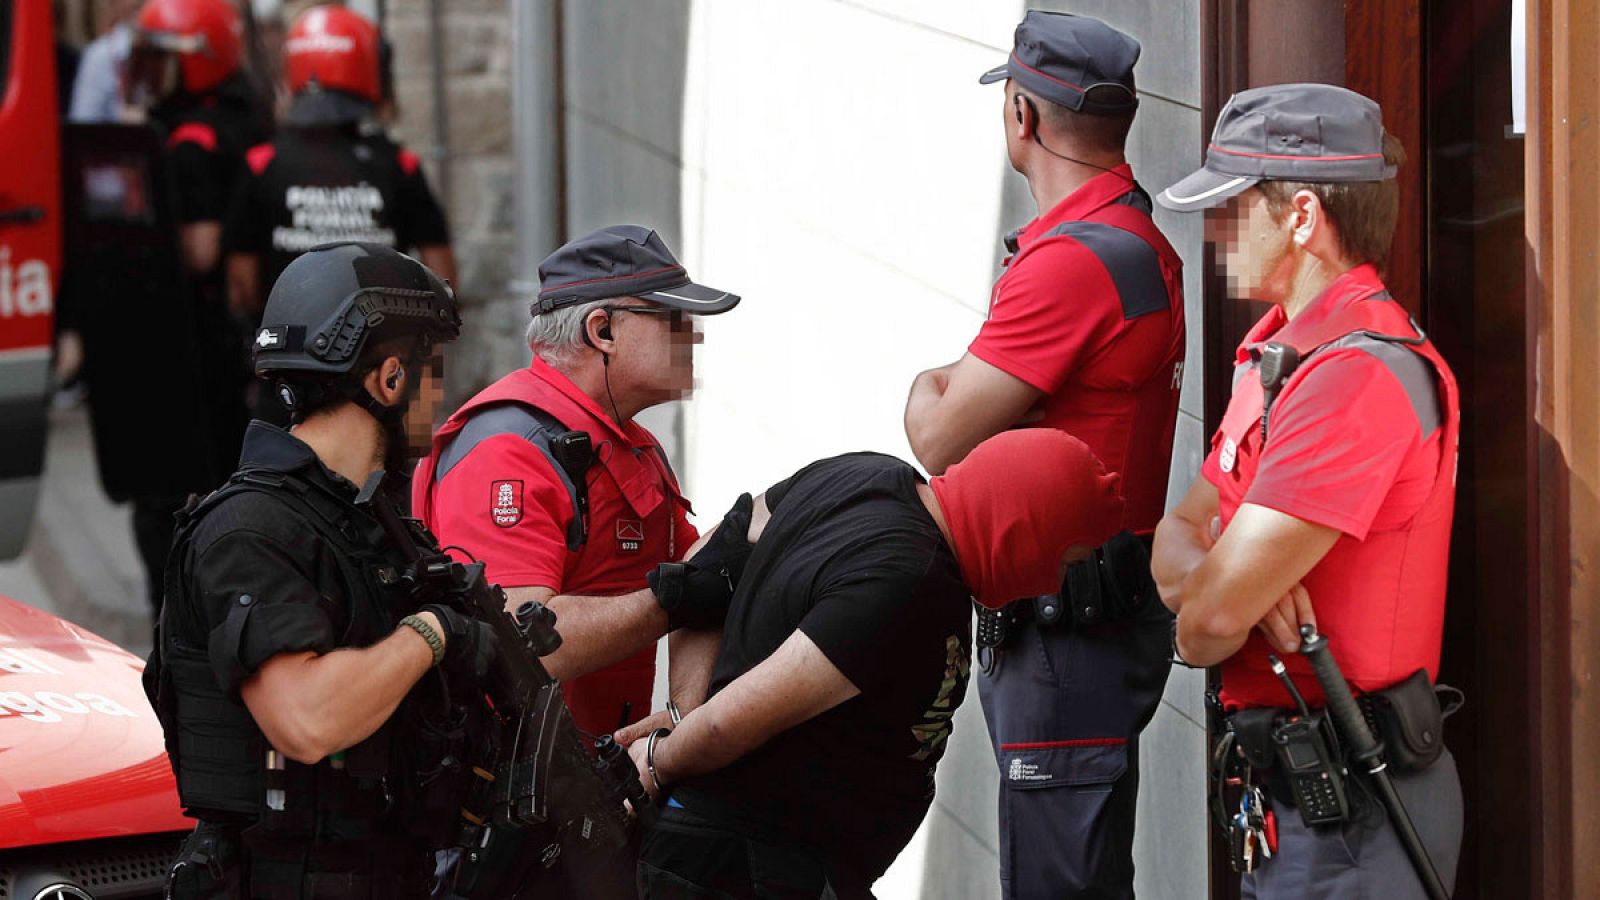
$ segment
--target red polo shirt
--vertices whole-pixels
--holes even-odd
[[[645,574],[660,562],[678,559],[699,536],[687,518],[688,507],[655,437],[632,421],[620,427],[564,375],[537,357],[529,368],[512,372],[473,398],[449,418],[434,437],[431,455],[420,464],[413,487],[413,510],[457,558],[483,560],[489,580],[507,587],[544,586],[566,595],[611,596],[646,588]],[[497,434],[480,440],[437,480],[434,473],[441,455],[475,413],[505,401],[516,401],[543,409],[568,428],[588,432],[599,461],[588,471],[588,540],[575,552],[567,548],[567,528],[575,513],[570,492],[545,452],[518,433]],[[580,727],[592,733],[606,733],[617,728],[623,702],[630,704],[630,720],[648,715],[656,650],[652,647],[613,667],[576,679],[566,686],[568,702]]]
[[[1456,410],[1445,407],[1436,370],[1424,355],[1399,344],[1351,334],[1304,359],[1271,407],[1267,447],[1262,451],[1260,422],[1263,399],[1256,354],[1261,343],[1275,339],[1295,346],[1355,303],[1391,303],[1371,265],[1346,272],[1291,322],[1276,306],[1253,327],[1237,351],[1234,393],[1201,472],[1218,490],[1224,530],[1242,503],[1252,503],[1343,532],[1331,550],[1303,579],[1322,631],[1350,683],[1361,691],[1385,688],[1423,667],[1433,676],[1439,663],[1454,479],[1440,473],[1442,447],[1453,439]],[[1272,648],[1254,631],[1243,648],[1221,665],[1224,700],[1240,706],[1290,706],[1291,699],[1266,662]],[[1322,695],[1308,666],[1296,655],[1285,660],[1307,700],[1317,702]]]
[[[1121,474],[1125,508],[1123,527],[1143,534],[1152,531],[1164,511],[1172,443],[1185,349],[1181,260],[1150,219],[1148,200],[1135,188],[1130,167],[1124,165],[1090,180],[1048,212],[1014,233],[1015,249],[993,289],[987,320],[968,349],[971,354],[1046,393],[1041,426],[1063,429],[1087,443],[1110,471]]]

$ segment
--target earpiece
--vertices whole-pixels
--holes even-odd
[[[1047,153],[1058,158],[1105,172],[1114,173],[1134,187],[1138,187],[1134,180],[1108,167],[1063,154],[1044,144],[1040,132],[1042,122],[1038,108],[1033,98],[1019,92],[1012,95],[1016,119],[1019,124],[1024,124],[1022,107],[1025,103],[1032,118],[1031,131],[1032,141]]]
[[[607,314],[605,321],[596,328],[596,334],[600,339],[607,340],[612,340],[612,335],[610,325],[610,316]],[[586,322],[581,333],[584,343],[593,349],[599,351],[600,349],[593,341],[590,337]]]
[[[403,368],[397,368],[389,377],[386,382],[387,389],[393,390],[397,388],[400,380],[405,374]]]

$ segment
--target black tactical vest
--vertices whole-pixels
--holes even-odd
[[[212,635],[199,635],[181,618],[200,602],[190,568],[196,526],[228,500],[250,491],[269,495],[298,526],[328,543],[338,564],[340,583],[317,586],[324,597],[340,602],[347,615],[337,642],[340,647],[364,647],[383,639],[418,603],[399,583],[400,554],[386,547],[381,529],[371,518],[326,487],[280,469],[247,467],[181,517],[167,569],[166,598],[155,651],[144,676],[163,729],[184,808],[201,820],[255,826],[250,834],[285,846],[310,841],[322,846],[402,837],[406,847],[444,847],[453,837],[468,768],[488,744],[484,734],[488,713],[478,698],[448,697],[436,669],[425,675],[386,724],[365,740],[310,767],[273,752],[239,696],[221,688],[209,642],[234,647],[251,611],[249,602],[234,603]]]

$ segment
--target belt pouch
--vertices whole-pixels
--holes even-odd
[[[1228,727],[1236,734],[1237,744],[1247,763],[1255,770],[1268,770],[1276,764],[1277,750],[1271,736],[1280,718],[1280,711],[1272,708],[1254,708],[1236,711],[1228,719]]]
[[[1424,669],[1419,669],[1405,680],[1389,688],[1363,696],[1370,716],[1385,746],[1387,762],[1396,772],[1405,773],[1421,771],[1435,762],[1443,752],[1443,721],[1446,715]],[[1458,702],[1451,704],[1450,713],[1460,706]]]
[[[1255,781],[1271,795],[1290,806],[1294,805],[1294,796],[1282,771],[1277,766],[1277,748],[1271,736],[1283,717],[1282,711],[1274,708],[1250,708],[1231,713],[1227,718],[1227,726],[1235,735],[1235,746],[1255,774]]]

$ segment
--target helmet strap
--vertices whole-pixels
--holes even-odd
[[[385,406],[368,392],[363,385],[348,379],[342,379],[338,386],[340,393],[353,403],[367,412],[383,426],[388,427],[401,423],[409,405],[409,393],[402,402],[393,406]]]

